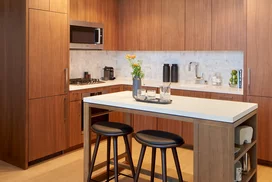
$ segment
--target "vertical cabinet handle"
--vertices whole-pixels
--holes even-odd
[[[248,94],[250,94],[251,80],[251,70],[252,69],[248,68]]]
[[[68,111],[67,106],[67,99],[68,98],[64,97],[64,122],[68,121],[67,120],[67,112],[68,114],[67,109]]]
[[[69,69],[67,68],[64,69],[65,75],[65,79],[64,88],[64,92],[67,93],[68,93],[69,83],[68,77],[69,79],[68,74]]]

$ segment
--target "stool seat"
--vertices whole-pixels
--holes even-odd
[[[140,143],[151,147],[160,148],[171,148],[180,146],[184,144],[184,142],[183,138],[175,134],[163,131],[155,130],[142,130],[144,131],[140,131],[135,134],[135,139]]]
[[[127,135],[133,132],[133,128],[128,125],[120,123],[112,122],[97,122],[91,126],[91,128],[95,133],[106,136],[122,136]]]

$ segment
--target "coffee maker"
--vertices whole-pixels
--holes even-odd
[[[109,67],[105,66],[104,69],[104,75],[103,80],[114,80],[115,79],[114,74],[114,68],[113,67]]]

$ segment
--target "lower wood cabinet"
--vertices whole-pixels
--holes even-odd
[[[114,112],[109,113],[109,121],[112,122],[118,122],[123,123],[124,121],[124,114],[122,112],[118,112],[114,111]],[[123,85],[118,85],[116,86],[111,86],[109,89],[109,93],[113,93],[123,91],[124,87],[123,89]]]
[[[66,134],[68,119],[68,104],[67,95],[63,95],[59,96],[48,97],[39,99],[30,100],[29,103],[29,162],[46,156],[66,149],[67,147],[67,139]]]
[[[179,121],[167,119],[158,118],[158,130],[166,131],[169,132],[179,135],[179,136],[183,136],[183,122],[181,121]]]
[[[225,100],[234,101],[238,101],[243,102],[244,98],[244,96],[242,95],[226,94],[224,94],[212,93],[211,95],[211,99]]]
[[[76,101],[70,102],[70,110],[69,110],[70,115],[69,120],[69,147],[72,147],[80,144],[83,143],[83,137],[81,128],[82,116],[82,101],[80,100],[78,101]]]
[[[148,129],[157,130],[158,126],[157,119],[156,117],[147,116],[139,115],[134,115],[133,118],[133,124],[134,132],[137,132],[141,130],[146,130]]]
[[[267,161],[272,162],[272,112],[272,98],[262,97],[248,96],[247,99],[248,102],[257,103],[258,105],[258,115],[257,113],[258,119],[258,146],[258,159],[260,159],[264,161]]]

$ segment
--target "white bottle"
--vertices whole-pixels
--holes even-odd
[[[235,182],[239,182],[242,181],[242,165],[240,161],[239,161],[237,162],[236,163],[234,169],[235,170],[234,173],[234,180]]]

